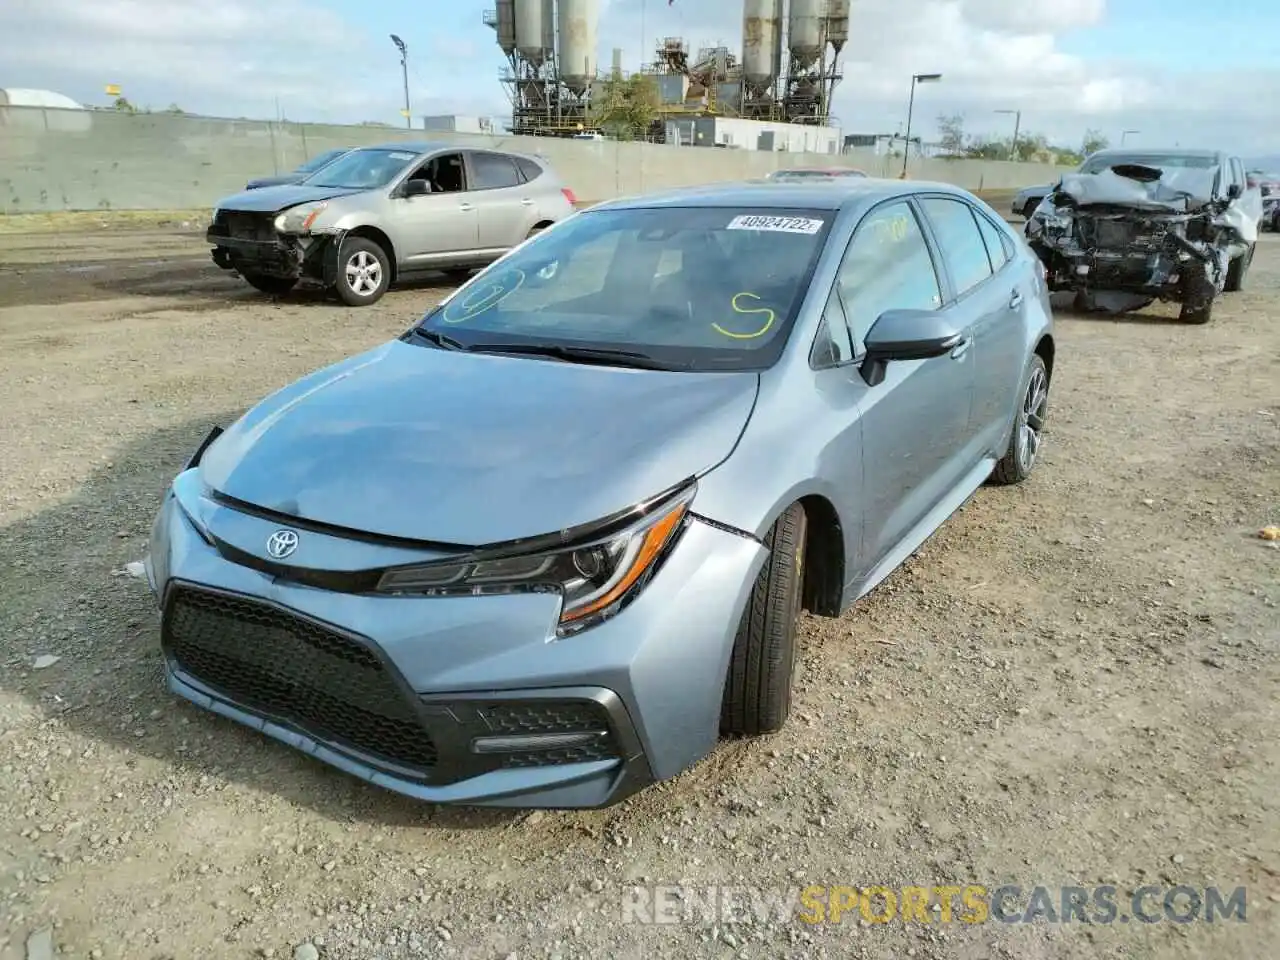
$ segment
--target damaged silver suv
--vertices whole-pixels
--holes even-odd
[[[1025,227],[1026,239],[1045,265],[1051,290],[1073,290],[1076,309],[1117,313],[1141,309],[1157,299],[1181,303],[1180,320],[1192,323],[1208,323],[1218,293],[1241,290],[1255,249],[1262,212],[1261,191],[1248,185],[1241,159],[1217,151],[1112,149],[1093,153],[1077,172],[1065,175],[1033,212]]]

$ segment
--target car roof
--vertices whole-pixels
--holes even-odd
[[[636,209],[666,207],[707,207],[802,208],[834,211],[896,197],[924,193],[945,193],[972,201],[973,195],[950,184],[926,181],[906,181],[871,177],[851,178],[815,183],[759,180],[712,184],[608,201],[592,209]]]
[[[1117,147],[1102,149],[1090,155],[1089,159],[1097,157],[1154,156],[1174,156],[1210,159],[1220,159],[1226,157],[1226,152],[1219,150],[1175,148],[1162,148]]]
[[[479,146],[442,139],[427,141],[394,141],[360,146],[352,149],[378,150],[408,152],[419,154],[449,150],[477,152],[493,152],[535,161],[545,166],[550,164],[548,159],[538,154],[530,154],[499,147]]]

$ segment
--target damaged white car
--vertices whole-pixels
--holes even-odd
[[[1077,310],[1100,310],[1117,313],[1141,309],[1157,299],[1181,303],[1180,320],[1192,323],[1208,323],[1216,297],[1222,292],[1241,290],[1255,249],[1262,212],[1262,197],[1257,187],[1249,187],[1241,159],[1216,151],[1171,150],[1163,151],[1113,149],[1095,152],[1077,172],[1065,175],[1040,204],[1025,225],[1026,239],[1045,265],[1051,290],[1073,290]]]

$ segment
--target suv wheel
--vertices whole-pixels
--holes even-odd
[[[1195,324],[1207,324],[1211,319],[1214,300],[1216,296],[1216,289],[1204,270],[1193,261],[1183,276],[1181,285],[1182,303],[1179,316],[1181,322]]]
[[[1251,245],[1246,251],[1229,264],[1224,290],[1228,292],[1237,292],[1243,290],[1247,273],[1251,264],[1254,254],[1256,245]]]
[[[240,271],[242,278],[257,290],[270,295],[280,297],[291,291],[298,282],[296,278],[281,277],[273,276],[252,272]]]
[[[807,522],[804,507],[795,502],[778,519],[764,539],[770,553],[754,585],[738,628],[724,686],[720,725],[722,733],[752,736],[777,732],[783,726],[790,710],[796,651],[796,629],[801,607],[803,559],[807,535]]]
[[[390,280],[390,265],[387,255],[377,243],[362,237],[346,238],[342,245],[339,272],[336,283],[336,291],[341,300],[349,306],[368,306],[380,299],[387,290]]]

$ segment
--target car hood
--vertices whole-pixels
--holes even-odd
[[[731,453],[750,416],[760,380],[754,372],[710,373],[650,371],[448,351],[396,341],[314,373],[260,402],[208,448],[199,466],[202,481],[222,494],[280,514],[363,532],[442,545],[475,546],[555,532],[604,518],[637,504],[717,465]]]
[[[1194,168],[1162,170],[1137,164],[1119,164],[1095,174],[1073,173],[1064,175],[1056,191],[1071,197],[1079,206],[1102,205],[1126,207],[1144,211],[1179,213],[1197,210],[1213,202],[1214,172]]]
[[[273,212],[295,206],[302,203],[320,201],[360,193],[360,189],[309,186],[304,184],[288,183],[245,191],[220,200],[216,206],[220,209],[257,212]]]

